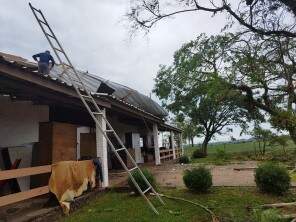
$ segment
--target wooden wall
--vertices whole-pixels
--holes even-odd
[[[40,123],[39,128],[39,143],[33,148],[32,166],[38,166],[49,165],[56,162],[60,161],[71,160],[76,160],[77,135],[77,126],[72,124],[67,123],[51,122],[47,122],[45,123]],[[45,174],[41,175],[31,176],[31,188],[47,185],[48,184],[49,174]]]
[[[72,124],[64,123],[59,123],[55,122],[51,124],[50,125],[50,126],[52,130],[51,134],[52,140],[52,163],[58,162],[59,161],[72,160],[76,160],[77,135],[77,126]]]

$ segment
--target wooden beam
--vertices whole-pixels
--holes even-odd
[[[173,152],[173,149],[162,149],[164,150],[160,150],[160,153]]]
[[[48,193],[49,193],[49,187],[47,186],[42,186],[44,187],[40,187],[26,191],[22,192],[20,192],[8,195],[0,197],[0,207],[8,205],[14,203],[31,198],[42,195]]]
[[[169,154],[171,155],[161,156],[160,159],[165,159],[173,157],[173,154]]]
[[[41,166],[25,168],[21,168],[17,169],[0,171],[0,180],[4,180],[21,177],[46,173],[50,173],[51,171],[51,165],[44,165],[46,166]]]

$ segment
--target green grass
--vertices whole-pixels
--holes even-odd
[[[234,162],[248,160],[266,160],[275,159],[276,161],[287,162],[291,162],[296,160],[292,159],[295,155],[295,145],[291,140],[286,148],[288,155],[285,154],[281,147],[277,146],[266,146],[266,156],[255,156],[254,148],[258,144],[254,142],[237,143],[221,144],[208,145],[208,155],[206,158],[192,159],[192,163],[209,164],[215,164],[219,165]],[[216,153],[217,149],[223,149],[229,155],[229,159],[225,160],[221,160],[216,158]],[[185,154],[191,157],[194,150],[200,148],[196,146],[195,147],[185,146]]]
[[[149,209],[144,200],[140,197],[131,196],[127,193],[120,193],[113,191],[109,191],[86,205],[69,216],[62,219],[65,222],[90,222],[94,221],[107,222],[186,222],[206,222],[210,221],[209,215],[201,209],[195,206],[179,201],[164,199],[166,204],[165,206],[158,205],[157,208],[161,214],[157,216]],[[265,203],[271,203],[296,200],[296,196],[292,194],[287,195],[283,197],[277,197],[265,195],[257,192],[255,188],[212,188],[209,194],[197,194],[184,190],[172,189],[163,191],[165,194],[173,196],[180,197],[196,202],[201,203],[211,209],[219,218],[221,222],[251,222],[250,217],[252,213],[251,209]]]

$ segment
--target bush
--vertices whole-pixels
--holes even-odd
[[[183,180],[187,188],[194,191],[199,192],[205,192],[209,190],[209,189],[212,185],[212,176],[209,170],[204,167],[198,167],[200,168],[195,168],[191,170],[185,170],[183,178]]]
[[[277,209],[269,209],[267,210],[262,211],[260,210],[255,210],[253,213],[253,221],[256,222],[284,222],[284,221],[281,217]]]
[[[193,158],[205,158],[206,156],[206,154],[199,149],[197,149],[193,152],[192,157]]]
[[[288,190],[290,186],[290,182],[291,180],[288,172],[287,169],[279,165],[274,163],[269,162],[261,165],[256,169],[255,176],[255,181],[257,185],[258,188],[263,192],[281,195],[288,191]]]
[[[143,191],[147,189],[148,187],[146,183],[140,173],[139,170],[134,170],[132,173],[132,175],[142,190]],[[144,175],[149,182],[153,187],[155,189],[157,189],[155,179],[153,175],[146,169],[141,169]],[[137,189],[132,181],[130,177],[128,179],[128,184],[131,189],[137,194],[139,194],[139,193]]]
[[[229,159],[230,158],[229,156],[224,149],[220,148],[216,149],[216,151],[215,158],[219,160],[224,160],[224,161]]]
[[[188,164],[190,161],[189,157],[185,155],[183,157],[182,155],[179,159],[179,163],[182,164]]]

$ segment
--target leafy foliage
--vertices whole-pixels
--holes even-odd
[[[266,150],[266,146],[269,141],[270,143],[270,141],[274,136],[272,132],[270,130],[261,128],[259,125],[255,125],[254,129],[252,133],[252,135],[258,144],[258,146],[259,150],[258,150],[260,155],[265,155]],[[256,150],[255,151],[257,154]]]
[[[219,160],[225,161],[229,159],[230,157],[226,151],[224,150],[226,149],[218,148],[216,150],[215,157],[218,161]]]
[[[194,145],[194,137],[200,136],[201,132],[202,132],[202,128],[197,126],[198,125],[191,123],[193,122],[186,120],[178,122],[180,121],[177,119],[174,121],[176,122],[178,127],[182,130],[182,136],[186,143],[186,139],[188,139],[191,144],[192,148]]]
[[[134,170],[132,173],[133,178],[135,179],[139,186],[140,186],[141,190],[146,190],[148,187],[146,183],[138,170]],[[156,182],[154,177],[148,170],[144,168],[145,169],[141,169],[144,175],[149,182],[153,187],[155,190],[156,188]],[[128,179],[128,184],[131,189],[137,194],[139,194],[139,193],[132,180],[130,176]]]
[[[214,15],[220,12],[224,12],[229,15],[229,20],[225,27],[224,31],[230,29],[236,21],[247,29],[241,30],[239,34],[226,34],[208,37],[200,36],[195,40],[185,45],[175,55],[175,64],[171,67],[162,67],[157,78],[156,92],[163,100],[177,102],[165,104],[172,110],[177,107],[187,108],[181,101],[187,104],[191,102],[189,98],[195,99],[196,104],[214,105],[213,112],[215,112],[217,106],[221,105],[217,96],[211,97],[207,93],[207,97],[196,99],[195,95],[206,95],[201,92],[209,84],[221,83],[212,88],[212,92],[219,92],[223,89],[221,94],[224,101],[224,91],[231,88],[239,94],[236,98],[240,98],[241,106],[248,110],[255,118],[259,118],[263,121],[262,111],[267,114],[265,120],[270,117],[269,122],[279,130],[287,130],[295,143],[296,141],[296,114],[293,108],[296,104],[295,72],[296,68],[296,23],[296,2],[291,0],[282,0],[272,1],[262,0],[258,1],[250,0],[228,1],[229,0],[203,1],[173,0],[168,3],[158,0],[134,0],[131,9],[127,15],[134,29],[144,28],[148,30],[163,19],[185,13],[205,11]],[[172,89],[171,84],[176,81],[176,86]],[[200,108],[200,111],[209,111],[205,109]],[[191,90],[195,94],[186,93]],[[190,117],[195,124],[195,118]],[[200,80],[197,85],[196,79]],[[167,75],[172,75],[170,79]],[[204,87],[199,83],[203,83]]]
[[[281,146],[284,155],[287,156],[287,152],[286,148],[289,144],[289,142],[291,138],[287,135],[281,135],[277,136],[273,136],[271,139],[270,144],[271,146],[275,146],[277,145]]]
[[[198,167],[200,168],[195,168],[191,170],[185,170],[183,178],[183,180],[187,188],[194,191],[199,192],[207,192],[210,188],[212,185],[212,176],[209,170],[204,167]]]
[[[179,158],[179,163],[183,164],[187,164],[190,163],[190,160],[188,156],[186,155],[182,156]]]
[[[254,222],[282,222],[286,221],[281,216],[278,210],[276,209],[269,209],[267,210],[263,210],[265,211],[259,210],[254,210],[253,214],[253,218]]]
[[[287,169],[274,163],[269,162],[261,165],[256,169],[255,176],[255,181],[257,185],[258,188],[263,192],[281,195],[288,191],[288,190],[290,186],[290,182],[291,180],[288,172]]]
[[[202,151],[206,153],[208,144],[215,134],[221,134],[223,129],[227,126],[239,124],[245,126],[244,118],[247,113],[237,105],[242,102],[238,93],[225,84],[223,79],[219,76],[223,66],[223,60],[227,53],[228,44],[232,41],[232,35],[219,36],[207,38],[203,33],[195,40],[183,45],[174,55],[174,62],[172,66],[161,66],[155,81],[155,86],[154,91],[161,100],[164,106],[170,111],[177,116],[178,122],[189,120],[194,124],[201,128],[204,139],[202,146]]]
[[[199,149],[195,149],[197,150],[194,150],[192,154],[192,158],[196,159],[201,158],[205,158],[206,157],[205,153],[201,150]]]

